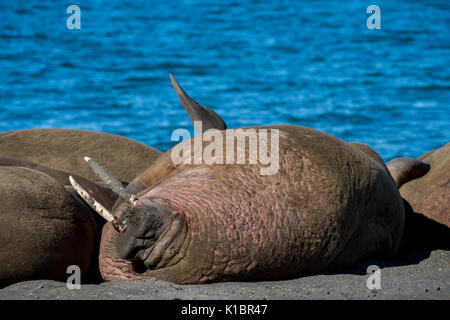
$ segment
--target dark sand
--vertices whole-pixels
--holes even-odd
[[[141,280],[132,281],[128,280],[107,282],[96,285],[90,284],[82,285],[80,290],[70,290],[66,287],[66,283],[48,280],[28,281],[15,284],[0,290],[0,299],[139,299],[234,299],[238,300],[269,299],[441,299],[450,300],[450,251],[436,250],[431,252],[424,252],[413,254],[397,260],[371,260],[363,262],[340,274],[311,276],[285,281],[219,283],[202,285],[176,285],[163,281]],[[368,277],[366,270],[369,265],[378,265],[381,269],[381,290],[369,290],[366,285]]]

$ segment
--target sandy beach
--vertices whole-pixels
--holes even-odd
[[[103,300],[117,299],[122,300],[135,300],[152,299],[173,300],[177,299],[188,300],[204,299],[243,300],[261,300],[324,299],[331,300],[354,299],[362,300],[407,299],[431,299],[450,300],[450,251],[436,250],[416,253],[396,260],[368,260],[360,263],[340,274],[310,276],[297,279],[281,281],[249,282],[235,282],[194,285],[177,285],[164,281],[142,280],[126,280],[106,282],[99,284],[83,284],[79,290],[68,290],[66,283],[47,280],[28,281],[17,283],[0,290],[0,300],[16,299],[37,300],[59,299],[76,300],[82,299]],[[366,284],[369,276],[366,271],[369,265],[378,265],[381,269],[381,289],[368,289]]]

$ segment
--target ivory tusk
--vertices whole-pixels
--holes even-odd
[[[134,195],[128,192],[123,186],[121,182],[112,175],[102,166],[90,158],[86,156],[84,159],[98,177],[114,192],[118,195],[123,199],[133,205],[136,205],[138,199]]]
[[[87,203],[99,214],[106,220],[114,224],[116,220],[112,213],[108,210],[102,205],[98,202],[79,184],[74,180],[72,176],[69,176],[69,180],[71,184],[76,191],[80,196]]]

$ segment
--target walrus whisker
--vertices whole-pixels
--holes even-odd
[[[93,209],[107,221],[111,223],[114,227],[114,228],[120,232],[124,231],[124,226],[119,224],[115,216],[107,209],[101,204],[97,201],[79,184],[74,180],[72,176],[69,176],[69,180],[71,184],[80,197]]]
[[[133,205],[136,205],[138,199],[134,195],[128,192],[123,186],[121,182],[112,175],[102,166],[87,156],[83,158],[91,168],[96,175],[114,192],[118,195],[123,199]]]
[[[202,121],[202,131],[204,132],[209,129],[227,130],[226,124],[223,119],[212,110],[199,104],[188,95],[178,83],[175,79],[172,74],[169,74],[171,80],[171,84],[173,88],[174,88],[179,99],[184,108],[193,122],[196,121]]]

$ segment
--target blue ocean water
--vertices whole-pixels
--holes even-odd
[[[450,1],[245,1],[156,0],[142,1],[56,1],[44,0],[20,1],[0,0],[0,131],[33,128],[74,128],[104,131],[132,138],[165,151],[175,143],[169,140],[175,128],[193,128],[170,84],[168,74],[172,72],[189,94],[202,104],[212,108],[224,118],[230,128],[249,125],[292,124],[313,127],[348,141],[358,141],[370,145],[387,161],[396,156],[418,156],[450,141]],[[81,10],[81,30],[69,30],[66,26],[68,4],[77,4]],[[368,30],[366,8],[375,3],[381,8],[381,30]]]

